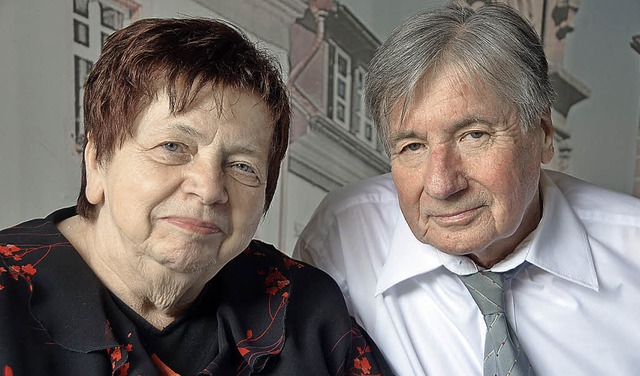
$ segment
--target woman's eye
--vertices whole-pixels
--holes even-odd
[[[183,164],[190,161],[192,159],[194,150],[190,150],[190,148],[185,144],[178,142],[163,142],[153,149],[154,152],[160,162],[170,164],[170,165]]]
[[[176,152],[180,150],[181,146],[179,143],[172,142],[168,142],[162,145],[168,151],[172,152]]]
[[[251,166],[245,163],[237,163],[233,166],[237,169],[243,172],[250,173],[255,173],[255,172]]]
[[[228,164],[228,175],[236,180],[242,184],[249,186],[256,187],[261,184],[261,180],[257,172],[252,165],[246,163],[240,162],[237,162]]]

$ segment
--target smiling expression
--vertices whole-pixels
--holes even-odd
[[[87,199],[99,207],[95,227],[99,230],[103,245],[103,257],[117,263],[125,261],[131,269],[151,274],[155,270],[168,270],[181,273],[204,272],[210,276],[246,248],[257,229],[265,202],[265,192],[272,127],[271,114],[263,102],[248,93],[228,88],[222,91],[203,89],[190,107],[178,114],[170,114],[168,97],[162,92],[136,120],[134,135],[123,143],[108,162],[96,162],[91,139],[87,147]]]
[[[482,266],[489,267],[507,255],[537,226],[541,213],[539,191],[540,163],[548,163],[553,155],[553,129],[548,113],[541,114],[539,126],[530,132],[525,132],[514,111],[503,101],[496,100],[488,91],[469,84],[453,70],[449,69],[438,74],[425,76],[413,95],[402,119],[402,102],[391,112],[389,134],[393,179],[396,185],[401,209],[414,235],[421,241],[448,253],[469,256]]]

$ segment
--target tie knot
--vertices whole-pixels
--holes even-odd
[[[503,303],[503,290],[504,274],[486,271],[479,272],[465,276],[459,276],[483,314],[486,315],[504,312]]]

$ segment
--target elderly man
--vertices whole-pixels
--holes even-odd
[[[368,104],[391,156],[392,173],[353,184],[327,196],[300,237],[295,255],[324,269],[337,280],[350,305],[350,309],[377,342],[398,375],[637,375],[640,365],[640,199],[602,189],[566,175],[540,169],[553,158],[553,127],[549,110],[555,95],[548,78],[548,65],[538,36],[525,19],[506,5],[487,4],[476,11],[452,4],[417,15],[395,29],[371,62],[367,91]]]

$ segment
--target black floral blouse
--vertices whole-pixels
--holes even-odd
[[[267,244],[254,240],[245,251],[229,263],[205,288],[193,307],[164,332],[145,326],[145,322],[108,291],[54,224],[75,214],[75,208],[66,208],[55,212],[46,218],[29,221],[0,232],[0,376],[47,375],[252,375],[391,375],[389,368],[371,340],[349,315],[339,289],[330,277],[317,269],[288,257]]]

